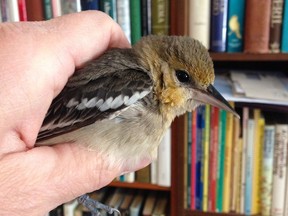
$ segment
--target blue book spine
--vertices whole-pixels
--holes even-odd
[[[282,35],[281,48],[281,52],[287,53],[288,51],[288,1],[286,0],[284,3],[284,11],[282,27]]]
[[[228,11],[227,40],[227,52],[242,52],[243,50],[243,33],[244,25],[245,5],[245,0],[230,0],[229,2]]]
[[[114,19],[113,20],[117,22],[117,15],[116,4],[116,0],[101,0],[100,3],[100,10],[104,12],[110,16],[110,17]]]
[[[204,122],[206,121],[203,121],[205,112],[205,106],[200,106],[197,110],[197,133],[196,144],[197,142],[196,149],[196,179],[195,177],[196,182],[196,186],[195,191],[196,191],[195,196],[196,194],[195,201],[195,209],[198,210],[202,210],[203,204],[202,205],[203,197],[203,178],[202,157],[203,157],[202,135],[204,128]]]
[[[192,114],[193,113],[189,112],[187,114],[187,118],[188,128],[187,126],[188,143],[187,160],[187,208],[190,209],[191,207],[191,200],[192,196],[191,189],[191,181],[192,175],[191,171],[192,153]]]
[[[81,0],[81,9],[82,11],[89,10],[99,10],[100,8],[100,4],[99,0]]]
[[[212,2],[211,17],[211,43],[210,47],[211,51],[218,52],[225,52],[226,50],[227,29],[227,25],[228,7],[228,0],[213,0]]]

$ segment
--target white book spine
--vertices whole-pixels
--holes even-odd
[[[273,166],[273,185],[272,200],[271,215],[276,216],[284,216],[284,208],[286,185],[286,181],[287,159],[287,150],[288,140],[287,136],[288,132],[288,126],[286,125],[282,125],[278,124],[277,126],[276,124],[275,137],[274,156],[273,161],[274,159]]]
[[[18,5],[18,0],[8,0],[7,3],[8,11],[7,9],[8,17],[8,21],[11,22],[19,22],[20,20]]]
[[[169,128],[165,134],[159,146],[158,153],[158,168],[157,181],[158,185],[170,187],[171,185],[171,128]]]
[[[120,25],[126,36],[129,41],[131,41],[131,32],[130,9],[130,5],[129,0],[117,0],[117,21],[119,25]]]
[[[209,50],[210,36],[210,0],[200,0],[202,1],[196,0],[190,0],[189,3],[189,36],[198,40],[203,43],[204,46]]]

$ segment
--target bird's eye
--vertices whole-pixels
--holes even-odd
[[[190,81],[190,77],[188,73],[186,71],[180,70],[176,70],[176,75],[178,80],[182,83],[186,83]]]

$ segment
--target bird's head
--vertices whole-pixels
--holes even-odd
[[[207,50],[199,41],[191,38],[192,37],[176,36],[148,36],[143,38],[133,47],[141,58],[141,63],[146,69],[150,71],[154,82],[154,91],[156,99],[160,102],[161,108],[163,112],[168,114],[171,119],[188,111],[191,111],[201,104],[209,104],[224,109],[237,115],[233,109],[229,104],[212,85],[215,77],[214,72],[213,63]]]

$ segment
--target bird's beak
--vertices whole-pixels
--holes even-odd
[[[193,89],[193,99],[200,102],[205,103],[207,103],[213,106],[215,106],[221,109],[223,109],[230,112],[238,118],[240,118],[240,117],[231,106],[225,99],[215,88],[213,85],[209,85],[206,91],[205,90]]]

